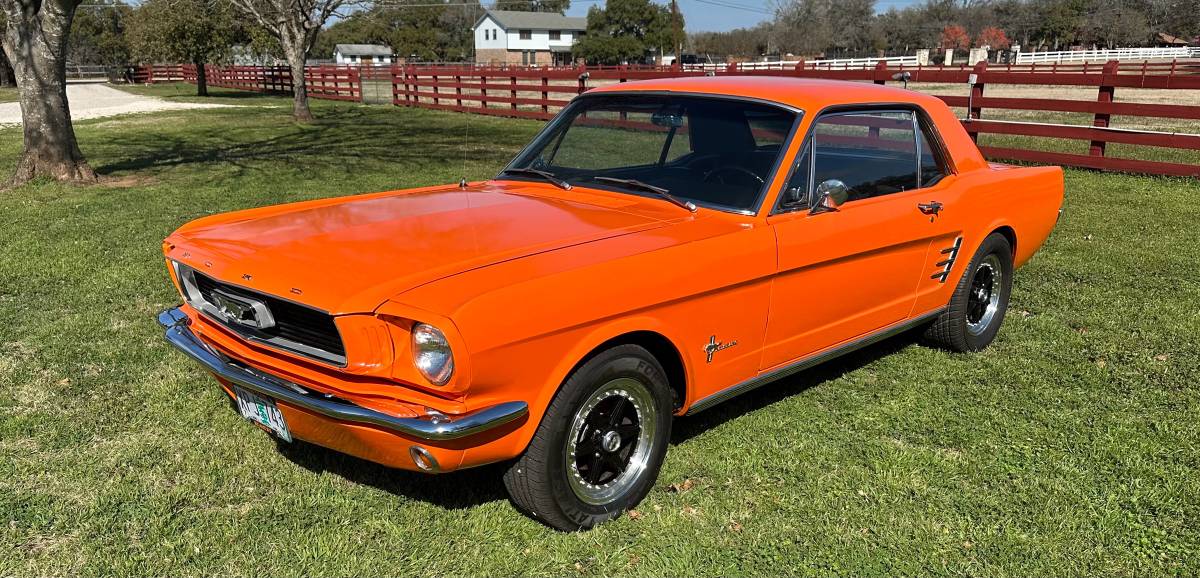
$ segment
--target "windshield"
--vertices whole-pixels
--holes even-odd
[[[668,191],[672,196],[704,206],[741,211],[754,211],[797,119],[797,113],[771,105],[740,100],[693,96],[617,94],[579,97],[508,168],[544,170],[564,182],[654,197],[645,187],[596,178],[632,180]],[[514,172],[501,175],[507,179],[537,179],[535,175]]]

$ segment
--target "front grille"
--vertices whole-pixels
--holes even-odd
[[[343,343],[332,316],[326,313],[282,299],[219,281],[193,270],[192,274],[198,291],[206,302],[213,303],[212,292],[217,290],[240,297],[258,300],[266,304],[275,320],[274,327],[263,329],[250,329],[210,315],[216,321],[244,337],[264,342],[312,358],[341,365],[345,365],[345,351]]]

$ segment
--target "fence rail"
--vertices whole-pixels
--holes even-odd
[[[870,68],[875,66],[880,62],[884,62],[890,65],[900,65],[915,66],[919,63],[917,55],[876,58],[825,59],[805,61],[801,60],[765,62],[747,62],[737,63],[737,69],[744,71],[779,70],[794,70],[799,64],[806,67],[836,70]],[[728,69],[728,64],[699,63],[682,65],[684,70],[693,71],[718,71]]]
[[[1086,62],[1096,62],[1161,59],[1183,59],[1200,57],[1200,47],[1141,47],[1133,48],[1063,51],[1018,53],[1016,57],[1016,64],[1053,63]]]
[[[1200,61],[1124,64],[1113,60],[1101,65],[1092,63],[988,65],[985,61],[973,66],[920,66],[906,60],[893,61],[877,60],[872,67],[828,67],[817,61],[798,61],[787,67],[766,68],[738,63],[703,69],[674,66],[557,67],[450,65],[399,65],[384,67],[313,66],[305,71],[310,97],[355,101],[363,99],[363,80],[391,83],[391,104],[476,114],[549,120],[574,97],[600,84],[669,77],[743,75],[818,78],[891,84],[904,72],[912,83],[964,84],[964,94],[938,96],[950,106],[966,109],[962,123],[973,139],[983,135],[1086,141],[1087,153],[983,144],[980,149],[989,159],[1049,163],[1103,170],[1200,177],[1200,163],[1153,161],[1112,156],[1108,143],[1190,151],[1200,151],[1200,134],[1112,127],[1113,116],[1200,121],[1200,105],[1116,101],[1117,89],[1200,90]],[[206,68],[210,85],[264,92],[291,92],[291,71],[281,67],[210,67]],[[1095,100],[987,96],[986,87],[1001,85],[1095,87]],[[1035,111],[1092,115],[1090,125],[1031,122],[983,118],[984,110]],[[179,66],[179,75],[194,83],[195,67]],[[175,70],[155,71],[170,77]],[[975,82],[966,86],[973,74]]]

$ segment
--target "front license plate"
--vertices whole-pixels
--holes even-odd
[[[286,422],[274,401],[237,387],[233,387],[237,402],[238,408],[243,417],[269,431],[284,441],[291,442],[292,438]]]

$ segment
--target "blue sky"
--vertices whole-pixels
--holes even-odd
[[[722,31],[744,27],[750,27],[770,17],[772,3],[768,0],[679,0],[680,8],[685,17],[686,27],[689,32],[709,31]],[[567,14],[571,16],[585,16],[590,7],[598,4],[603,5],[604,0],[572,0],[572,5]],[[885,11],[893,6],[899,8],[915,3],[921,0],[876,0],[877,11]],[[654,0],[658,3],[666,4],[668,0]]]

